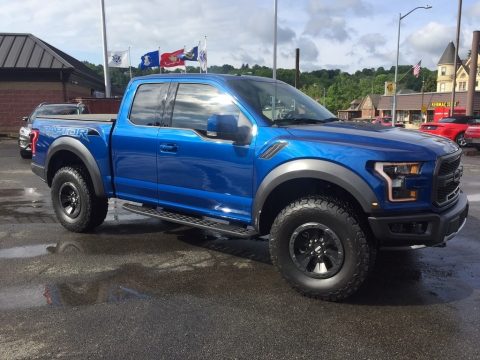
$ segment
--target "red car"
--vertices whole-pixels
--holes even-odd
[[[470,125],[465,132],[465,139],[467,144],[471,144],[477,148],[479,151],[480,149],[480,117],[475,119],[475,123]]]
[[[466,144],[465,136],[465,132],[469,126],[474,124],[480,121],[480,116],[455,116],[443,118],[436,122],[432,122],[426,123],[421,125],[420,131],[437,135],[445,137],[450,139],[456,142],[459,146],[464,147]]]
[[[385,117],[378,116],[370,123],[375,124],[377,124],[385,126],[392,126],[392,118],[389,116],[383,116]],[[405,125],[403,123],[403,122],[397,120],[395,124],[395,127],[405,127]]]

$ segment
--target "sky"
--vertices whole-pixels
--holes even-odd
[[[449,41],[455,41],[458,0],[397,1],[389,0],[278,0],[278,68],[295,68],[295,48],[300,48],[300,67],[303,72],[321,69],[340,69],[349,72],[382,66],[388,69],[395,64],[397,40],[398,18],[417,6],[432,5],[432,10],[417,9],[401,21],[400,64],[414,64],[422,59],[422,65],[433,70]],[[131,49],[132,66],[138,65],[142,54],[159,49],[162,53],[184,48],[191,48],[207,37],[208,65],[230,64],[237,67],[243,64],[273,66],[273,16],[274,0],[244,0],[238,1],[216,0],[105,0],[108,49],[112,51]],[[100,0],[0,0],[0,32],[17,33],[30,33],[76,58],[98,64],[103,63]],[[471,46],[473,30],[479,30],[480,0],[463,0],[463,4],[459,55],[463,60]]]

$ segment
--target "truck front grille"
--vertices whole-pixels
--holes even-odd
[[[460,191],[460,179],[463,173],[463,168],[461,165],[461,149],[459,151],[453,154],[442,157],[438,160],[434,176],[433,202],[435,206],[440,207],[446,206],[454,201],[458,198]]]

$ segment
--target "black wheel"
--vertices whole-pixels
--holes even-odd
[[[83,167],[65,167],[58,170],[54,177],[52,182],[51,193],[53,206],[58,219],[63,226],[69,230],[75,232],[86,232],[101,224],[104,220],[108,209],[108,204],[106,199],[96,197],[93,187],[89,181],[89,177],[86,171]]]
[[[455,141],[460,147],[465,147],[467,144],[464,135],[465,135],[464,131],[456,136]]]
[[[354,293],[365,280],[374,263],[375,252],[368,242],[365,234],[358,222],[354,210],[341,200],[321,196],[300,199],[283,209],[273,223],[270,236],[270,251],[273,262],[288,283],[304,295],[330,301],[338,301],[346,298]]]
[[[32,154],[31,151],[26,150],[22,149],[20,149],[20,156],[24,159],[30,159],[32,158]]]

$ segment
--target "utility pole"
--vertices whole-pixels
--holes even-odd
[[[473,107],[475,90],[477,72],[478,60],[478,51],[480,40],[480,31],[474,31],[473,34],[470,66],[468,86],[467,99],[466,115],[473,115],[474,105]]]
[[[461,20],[462,4],[462,0],[459,0],[458,3],[457,25],[456,34],[455,55],[454,62],[454,68],[453,81],[452,90],[451,103],[450,116],[453,116],[454,114],[455,100],[456,84],[457,62],[459,46],[460,30]]]
[[[398,70],[399,56],[400,36],[401,24],[401,20],[406,17],[413,12],[418,9],[425,9],[427,10],[433,8],[429,5],[424,6],[419,6],[414,8],[404,15],[399,12],[398,24],[397,41],[396,62],[394,80],[393,106],[392,107],[392,127],[396,126],[395,125],[396,119],[397,97],[397,88],[398,80],[397,82]]]
[[[297,88],[297,90],[300,86],[300,81],[299,77],[300,73],[299,66],[300,53],[300,49],[298,48],[296,48],[296,52],[295,71],[295,88]]]
[[[422,122],[427,122],[426,117],[427,114],[426,107],[424,112],[424,108],[424,82],[425,84],[424,75],[422,71],[422,85],[421,92],[422,96],[421,97],[421,114]],[[425,119],[423,119],[423,116],[425,112]]]

